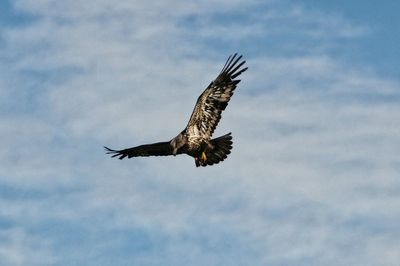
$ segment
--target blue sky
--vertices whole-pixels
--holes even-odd
[[[0,2],[0,226],[0,265],[372,265],[398,265],[400,261],[400,182],[399,178],[400,122],[399,35],[398,3],[394,1],[230,1],[220,0],[196,2],[175,0],[156,4],[149,1],[86,1],[16,0]],[[197,170],[191,157],[140,158],[120,161],[104,155],[103,145],[118,148],[171,139],[185,126],[197,97],[220,70],[228,56],[234,52],[242,53],[249,66],[216,131],[215,136],[233,132],[234,147],[226,162]]]
[[[381,75],[388,75],[394,77],[400,77],[400,71],[398,67],[395,67],[400,58],[400,52],[397,46],[400,40],[400,30],[397,29],[400,23],[400,19],[397,13],[400,7],[400,2],[392,0],[386,0],[381,2],[373,1],[360,1],[362,0],[348,1],[341,0],[335,1],[312,1],[306,0],[302,2],[306,8],[323,10],[329,13],[333,13],[344,17],[353,23],[358,23],[370,28],[373,33],[365,36],[353,43],[353,48],[346,51],[346,56],[356,60],[361,64],[367,64],[375,69]]]

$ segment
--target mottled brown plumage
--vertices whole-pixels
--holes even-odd
[[[205,90],[199,97],[194,108],[193,112],[185,129],[169,142],[160,142],[152,144],[148,144],[121,150],[113,150],[106,147],[107,153],[120,159],[142,156],[164,156],[182,154],[187,154],[195,158],[196,167],[216,164],[226,159],[232,147],[232,139],[231,132],[225,135],[214,139],[211,139],[213,133],[221,118],[221,113],[226,108],[231,97],[236,87],[240,80],[234,79],[247,70],[247,67],[242,68],[246,61],[241,61],[242,56],[237,57],[237,53],[233,55],[229,57],[223,68],[217,77]]]

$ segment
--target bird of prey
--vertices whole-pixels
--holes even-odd
[[[186,128],[170,141],[147,144],[120,150],[115,150],[105,147],[106,151],[114,157],[119,157],[119,159],[143,156],[164,156],[181,154],[185,154],[194,157],[196,167],[217,164],[227,158],[232,148],[232,138],[231,133],[212,139],[211,138],[214,131],[221,118],[221,112],[226,108],[231,97],[237,85],[240,81],[237,77],[249,68],[243,66],[246,61],[242,60],[242,56],[237,56],[237,53],[228,58],[223,68],[215,80],[210,83],[210,84],[199,97],[193,111]]]

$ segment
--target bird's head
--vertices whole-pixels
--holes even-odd
[[[176,137],[171,140],[170,144],[173,150],[173,155],[175,155],[177,154],[179,149],[185,145],[186,141],[184,136],[183,133],[178,134]]]

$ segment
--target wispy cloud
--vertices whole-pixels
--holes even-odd
[[[36,264],[75,265],[116,265],[130,264],[153,265],[266,265],[365,265],[393,265],[400,260],[398,253],[400,232],[397,228],[400,184],[397,152],[400,147],[399,126],[399,81],[386,79],[375,74],[373,69],[356,67],[335,54],[343,39],[350,41],[373,32],[362,25],[355,25],[343,17],[285,2],[234,1],[228,5],[223,1],[153,3],[140,1],[113,3],[109,1],[18,1],[13,2],[17,11],[32,15],[32,23],[0,30],[5,45],[0,53],[1,85],[0,150],[0,237],[4,240],[0,246],[0,260],[12,265]],[[136,159],[125,161],[112,160],[102,153],[102,145],[121,147],[171,138],[185,126],[197,97],[220,70],[228,54],[237,50],[245,54],[249,67],[218,128],[217,135],[232,131],[234,136],[234,149],[228,160],[213,168],[196,169],[190,157]]]

